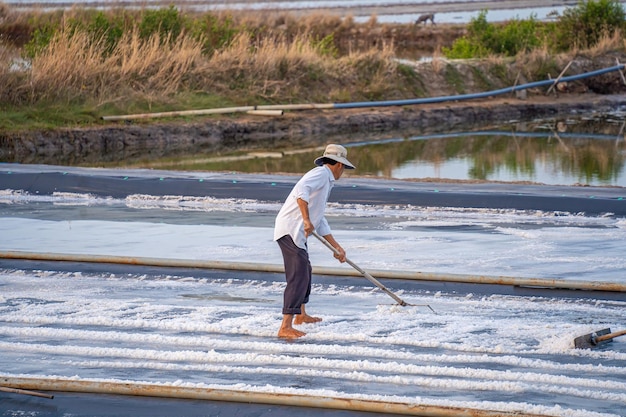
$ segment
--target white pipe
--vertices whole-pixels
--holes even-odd
[[[260,105],[255,108],[262,110],[272,110],[276,109],[289,110],[297,110],[320,109],[330,109],[334,108],[334,104],[332,103],[316,104],[318,103],[311,103],[307,104],[300,104],[278,105]]]
[[[160,384],[82,380],[32,378],[0,377],[0,384],[22,389],[34,389],[46,391],[69,392],[139,396],[218,401],[279,405],[368,412],[433,417],[520,417],[520,412],[496,411],[410,403],[401,403],[333,397],[326,397],[294,394],[257,392],[206,388],[172,386]],[[545,417],[545,415],[529,414],[522,414],[526,417]]]
[[[193,110],[150,113],[110,116],[102,116],[102,120],[112,121],[123,120],[127,120],[164,117],[199,115],[222,114],[240,112],[246,112],[255,110],[255,106],[245,106],[241,107],[219,108],[215,109]]]
[[[266,116],[282,116],[284,112],[282,111],[284,110],[251,110],[246,112],[246,113],[251,115]]]
[[[314,104],[269,105],[249,106],[192,110],[186,110],[165,112],[119,115],[101,116],[102,120],[109,121],[130,120],[139,119],[184,116],[190,116],[233,113],[243,112],[251,114],[260,115],[273,116],[282,115],[284,110],[328,109],[334,108],[334,103]]]
[[[41,253],[21,251],[0,251],[0,259],[15,259],[49,261],[57,261],[122,264],[147,266],[192,268],[283,273],[285,268],[281,265],[258,263],[211,261],[183,259],[138,257],[131,257],[100,255],[49,253]],[[626,292],[626,284],[611,282],[516,277],[433,273],[406,271],[370,270],[370,273],[380,278],[422,281],[427,281],[518,286],[558,289],[603,291],[614,292]],[[322,267],[313,267],[313,273],[320,275],[343,276],[361,276],[355,271],[344,268]]]

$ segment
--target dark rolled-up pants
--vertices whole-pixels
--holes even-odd
[[[277,242],[282,252],[287,285],[284,292],[283,310],[282,314],[301,314],[301,306],[309,301],[309,296],[311,291],[312,269],[307,250],[298,247],[293,241],[290,235],[286,235],[277,240]]]

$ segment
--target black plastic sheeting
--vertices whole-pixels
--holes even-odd
[[[5,417],[26,416],[49,417],[206,417],[290,417],[294,416],[303,417],[370,417],[374,415],[385,417],[392,415],[350,411],[307,408],[290,406],[222,402],[214,401],[175,399],[97,394],[63,393],[53,392],[54,398],[48,399],[18,394],[0,393],[0,416]]]
[[[619,187],[591,187],[486,183],[432,183],[356,178],[342,178],[337,182],[329,200],[338,203],[383,205],[392,204],[437,207],[537,210],[602,215],[609,214],[621,217],[626,215],[626,189]],[[57,169],[47,167],[37,171],[32,168],[20,169],[20,164],[2,164],[0,168],[0,189],[21,190],[33,195],[51,195],[56,192],[81,193],[104,197],[123,198],[135,194],[142,194],[158,196],[173,195],[178,196],[252,199],[262,201],[283,201],[299,177],[244,174],[203,175],[199,173],[185,176],[170,175],[166,172],[138,173],[131,170],[124,171],[75,169],[66,171],[61,166]]]

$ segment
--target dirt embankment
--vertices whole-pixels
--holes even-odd
[[[461,100],[430,104],[372,107],[344,110],[320,110],[288,111],[280,117],[240,115],[203,116],[191,121],[176,120],[141,122],[112,122],[105,126],[20,133],[0,133],[0,161],[8,162],[74,165],[88,165],[113,161],[133,161],[195,153],[214,154],[238,150],[242,151],[280,149],[321,145],[334,140],[345,142],[394,136],[398,137],[443,131],[466,130],[493,125],[512,120],[525,121],[540,118],[564,118],[574,113],[605,112],[626,106],[626,88],[619,71],[609,73],[567,84],[557,92],[546,94],[546,88],[529,89],[526,97],[517,97],[513,92],[478,100]],[[438,97],[489,91],[505,87],[503,78],[479,62],[442,62],[440,66],[428,63],[415,63],[424,90],[421,97]],[[626,62],[626,56],[613,54],[600,57],[579,57],[572,62],[566,75],[578,74],[613,66],[618,62]],[[520,64],[502,65],[513,79],[519,74],[519,84],[537,80],[526,80]],[[455,74],[456,81],[450,82],[450,74]]]
[[[186,154],[217,154],[236,150],[285,149],[300,147],[319,146],[332,141],[349,142],[360,140],[414,135],[447,131],[464,130],[494,125],[510,120],[521,121],[542,118],[564,119],[573,114],[613,111],[617,108],[626,106],[626,95],[600,95],[589,93],[582,95],[562,95],[556,100],[552,97],[539,96],[526,101],[511,98],[487,100],[479,103],[463,102],[434,105],[343,110],[311,110],[287,113],[280,117],[252,117],[209,119],[192,122],[180,122],[141,124],[113,124],[109,126],[87,129],[67,129],[16,135],[0,135],[0,160],[7,162],[71,165],[89,165],[109,162],[147,160]]]

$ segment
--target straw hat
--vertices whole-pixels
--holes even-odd
[[[324,165],[324,159],[326,158],[334,160],[343,164],[346,169],[355,169],[355,167],[347,158],[347,152],[346,148],[340,145],[334,144],[329,144],[325,149],[325,151],[323,155],[315,159],[314,163],[319,166]]]

